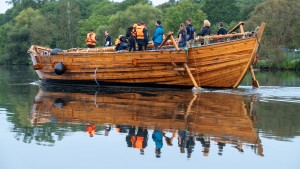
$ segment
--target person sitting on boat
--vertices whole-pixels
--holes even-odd
[[[136,51],[136,40],[137,36],[136,27],[138,26],[137,24],[133,24],[133,26],[129,27],[127,30],[126,37],[128,38],[129,44],[129,51]]]
[[[110,35],[108,31],[105,31],[105,42],[104,46],[112,46],[112,43]]]
[[[128,42],[126,38],[122,35],[121,34],[117,40],[116,38],[115,44],[116,48],[115,46],[116,51],[122,50],[126,50],[129,45],[128,46]]]
[[[154,33],[152,39],[154,43],[154,49],[158,49],[158,47],[162,42],[163,41],[163,37],[164,31],[162,26],[161,25],[161,21],[158,20],[156,23],[156,28]]]
[[[91,31],[87,34],[86,39],[85,41],[88,48],[95,48],[97,41],[96,34],[92,31],[94,30],[89,30]]]
[[[187,38],[187,34],[186,27],[184,23],[181,23],[180,26],[179,32],[178,43],[178,47],[184,47],[186,46]]]
[[[217,35],[223,35],[227,34],[227,30],[223,27],[223,22],[219,22],[219,29],[217,33]]]
[[[145,51],[147,46],[148,40],[148,30],[146,28],[144,21],[142,21],[136,28],[137,33],[137,37],[138,49],[140,51]]]

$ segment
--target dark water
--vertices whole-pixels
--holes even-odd
[[[68,86],[62,87],[38,84],[36,74],[30,67],[20,67],[0,67],[0,169],[10,169],[97,168],[130,168],[134,167],[147,168],[246,168],[299,169],[300,133],[300,74],[293,72],[256,72],[261,87],[253,90],[250,86],[252,80],[248,74],[238,89],[214,90],[208,90],[196,95],[190,90],[159,89],[107,87],[98,88],[87,86],[72,87]]]

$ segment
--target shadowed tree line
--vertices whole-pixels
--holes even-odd
[[[165,29],[165,33],[169,31],[177,32],[179,28],[180,23],[185,23],[186,18],[191,18],[198,33],[203,25],[203,20],[207,19],[211,21],[213,33],[218,31],[217,23],[221,21],[224,22],[226,28],[230,29],[240,21],[246,21],[247,30],[254,30],[256,26],[262,22],[266,22],[267,26],[262,47],[260,51],[264,57],[269,56],[280,57],[282,48],[299,48],[300,41],[299,32],[300,26],[299,21],[299,3],[295,0],[197,0],[170,0],[163,4],[157,6],[153,6],[151,0],[125,0],[121,2],[112,2],[108,0],[11,0],[6,2],[11,4],[12,8],[7,10],[5,14],[0,14],[0,64],[30,64],[30,59],[27,53],[27,49],[33,44],[64,49],[79,47],[85,47],[84,40],[87,32],[92,28],[98,36],[98,42],[97,46],[103,46],[104,40],[104,31],[108,30],[111,34],[113,40],[120,35],[125,34],[126,28],[143,20],[146,22],[150,37],[154,32],[156,20],[161,20]]]

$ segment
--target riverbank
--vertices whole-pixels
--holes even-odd
[[[260,60],[253,66],[257,69],[264,70],[285,70],[296,71],[300,71],[300,59],[294,60],[282,60],[278,61],[269,59],[270,60]]]

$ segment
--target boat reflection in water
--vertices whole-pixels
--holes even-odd
[[[194,94],[190,91],[146,91],[136,90],[132,91],[112,90],[92,92],[88,91],[82,92],[78,89],[72,90],[55,90],[45,87],[41,87],[37,96],[36,96],[30,119],[33,125],[40,125],[44,123],[66,123],[84,125],[85,129],[89,136],[97,135],[97,130],[104,130],[105,136],[109,136],[109,132],[116,131],[126,136],[127,147],[139,148],[142,155],[149,142],[154,141],[156,147],[155,151],[156,157],[160,157],[161,148],[163,144],[169,146],[179,147],[181,153],[186,153],[188,158],[190,158],[196,143],[201,143],[203,155],[208,157],[211,146],[218,146],[218,155],[222,155],[223,149],[226,144],[242,152],[245,147],[249,147],[258,155],[263,156],[263,152],[262,145],[255,127],[254,128],[256,117],[252,112],[253,96],[246,96],[231,94],[212,92],[203,92],[199,94]]]

